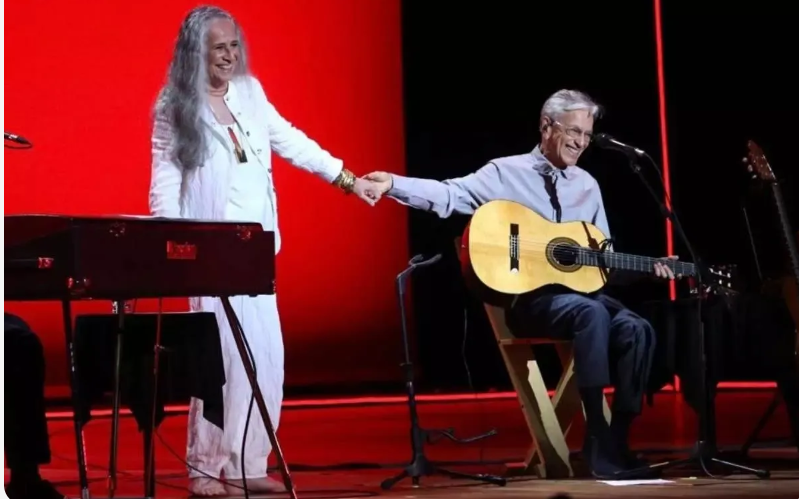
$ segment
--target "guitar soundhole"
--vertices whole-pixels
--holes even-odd
[[[562,272],[574,272],[580,269],[585,263],[582,258],[581,252],[581,248],[578,242],[570,238],[562,237],[558,237],[549,241],[546,248],[546,258],[549,264],[556,269]]]
[[[578,264],[578,248],[569,244],[564,243],[560,243],[553,246],[551,254],[558,266],[565,267],[572,267]]]

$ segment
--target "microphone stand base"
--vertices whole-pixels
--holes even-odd
[[[698,466],[705,475],[711,478],[715,478],[709,469],[710,465],[714,464],[721,468],[725,468],[733,472],[737,471],[740,472],[754,475],[762,479],[766,479],[770,478],[770,471],[763,469],[756,469],[740,464],[724,460],[717,457],[718,451],[713,445],[705,441],[700,440],[695,443],[690,455],[686,458],[658,463],[629,470],[614,474],[612,478],[620,480],[642,476],[649,475],[651,471],[660,471],[672,468],[693,465]]]
[[[447,438],[458,443],[471,442],[495,435],[497,430],[492,430],[482,435],[465,439],[459,439],[454,436],[452,430],[426,430],[421,427],[417,410],[416,393],[414,385],[414,373],[413,364],[411,360],[405,304],[405,279],[414,269],[428,265],[440,259],[440,254],[423,263],[421,255],[417,255],[409,263],[409,267],[397,276],[396,281],[403,341],[404,361],[401,365],[404,374],[410,420],[410,433],[412,460],[400,473],[391,478],[384,480],[381,484],[382,490],[388,490],[401,480],[410,477],[414,488],[419,486],[420,478],[424,476],[441,475],[453,478],[467,479],[504,486],[506,482],[505,478],[489,475],[475,475],[452,471],[441,467],[429,460],[424,453],[424,447],[425,441],[431,443],[441,438]]]
[[[384,480],[381,484],[381,489],[388,490],[405,478],[411,478],[412,486],[415,488],[420,486],[420,478],[424,476],[432,476],[437,475],[446,476],[453,479],[465,479],[487,483],[502,486],[506,485],[506,478],[485,474],[469,474],[450,470],[439,466],[431,461],[422,453],[417,453],[411,463],[404,468],[400,473],[391,478]]]

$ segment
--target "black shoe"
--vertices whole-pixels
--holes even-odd
[[[619,457],[621,466],[627,470],[627,474],[632,478],[637,479],[652,479],[662,477],[662,470],[658,469],[647,469],[650,463],[638,455],[634,454],[629,448],[626,442],[620,442],[616,440],[617,452]]]
[[[623,467],[627,469],[641,468],[642,467],[650,465],[646,460],[634,454],[628,450],[619,450]]]
[[[600,431],[593,435],[587,433],[583,449],[583,455],[593,476],[602,480],[631,480],[654,479],[660,477],[662,473],[661,469],[647,469],[648,463],[628,453],[620,452],[616,443],[609,433]]]
[[[604,479],[613,479],[614,475],[625,471],[625,469],[621,464],[613,441],[610,437],[609,432],[600,431],[595,434],[586,433],[582,452],[583,456],[592,475],[597,478]]]
[[[45,480],[37,480],[28,482],[9,482],[4,489],[9,499],[67,499],[65,495],[57,491],[51,483]]]

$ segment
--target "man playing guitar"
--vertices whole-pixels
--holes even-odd
[[[578,293],[561,286],[548,286],[519,296],[506,310],[511,325],[519,336],[542,335],[573,340],[574,366],[587,419],[587,430],[582,454],[596,477],[608,477],[617,472],[636,468],[642,465],[630,452],[627,443],[630,425],[641,410],[655,346],[655,332],[648,322],[628,309],[620,302],[602,293]],[[609,240],[610,232],[598,182],[575,163],[591,142],[594,122],[601,113],[601,107],[581,91],[560,90],[547,99],[540,114],[540,142],[531,153],[495,159],[477,171],[464,177],[441,182],[428,179],[411,178],[384,172],[374,172],[364,177],[376,183],[382,193],[407,206],[434,213],[443,219],[455,213],[471,215],[481,206],[495,200],[510,200],[521,204],[552,222],[582,221],[595,224]],[[603,389],[613,383],[615,387],[612,411],[612,423],[608,426],[603,413]],[[657,261],[652,272],[660,278],[675,279],[669,266]]]

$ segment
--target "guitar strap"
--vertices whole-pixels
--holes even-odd
[[[540,173],[544,180],[545,189],[549,196],[551,204],[553,208],[556,222],[560,224],[562,216],[562,211],[557,194],[556,183],[556,178],[557,172],[546,173]],[[519,298],[519,295],[515,295],[511,302],[510,307],[514,308]]]
[[[550,197],[550,201],[554,210],[555,218],[557,223],[561,222],[562,211],[557,194],[556,183],[557,179],[556,178],[557,172],[553,172],[550,174],[544,174],[545,188]]]

